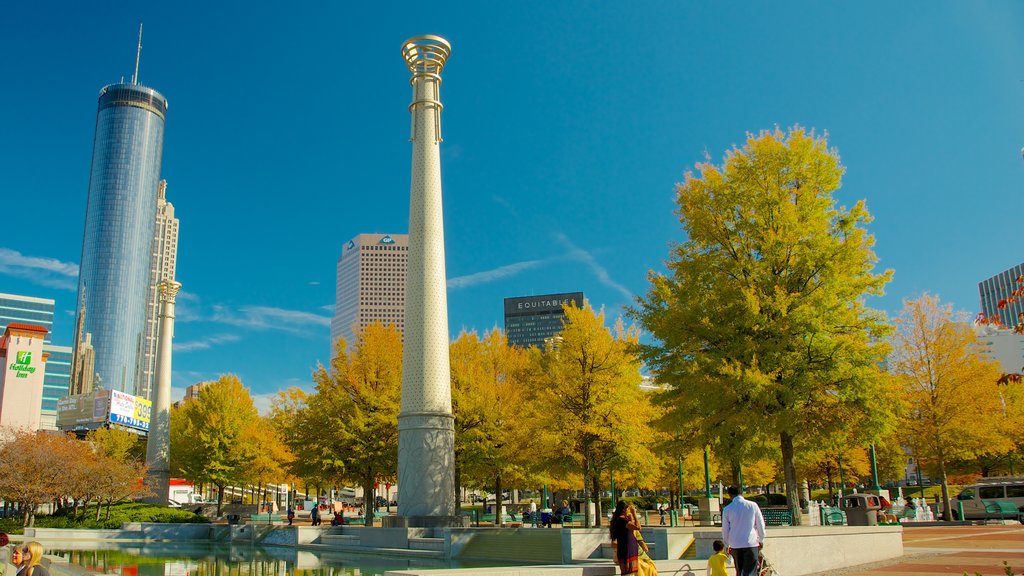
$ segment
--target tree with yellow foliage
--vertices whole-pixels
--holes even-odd
[[[259,449],[258,436],[253,434],[259,417],[249,392],[236,375],[227,374],[202,389],[198,398],[187,400],[171,411],[170,425],[171,465],[172,473],[196,482],[213,484],[218,490],[217,516],[221,514],[225,486],[243,483],[246,479],[249,464],[256,456]]]
[[[504,334],[496,328],[479,338],[476,333],[464,333],[451,345],[453,406],[456,423],[456,466],[459,476],[466,476],[478,485],[492,487],[496,500],[496,510],[501,510],[504,487],[522,485],[531,479],[531,465],[536,457],[533,450],[536,444],[535,423],[528,416],[527,408],[534,400],[528,355],[523,349],[509,346]],[[503,516],[496,514],[496,525],[503,525]]]
[[[650,424],[659,416],[647,393],[640,389],[640,361],[636,354],[638,333],[635,328],[626,329],[619,320],[613,332],[606,327],[604,313],[596,313],[588,303],[582,309],[570,304],[564,307],[565,318],[563,332],[541,353],[535,349],[534,360],[539,367],[538,402],[534,404],[536,421],[545,423],[537,429],[544,435],[546,465],[556,467],[564,464],[582,475],[584,484],[595,495],[600,494],[602,477],[607,477],[610,470],[617,470],[616,474],[630,475],[640,486],[655,481],[659,464],[651,448],[656,439]],[[585,512],[586,524],[591,525],[589,507]],[[600,523],[602,513],[598,504],[596,520]]]
[[[307,399],[308,407],[303,411],[302,424],[308,432],[306,449],[298,458],[308,458],[314,465],[333,470],[340,478],[351,479],[362,487],[367,499],[365,509],[367,525],[372,525],[374,506],[371,500],[375,484],[394,480],[397,469],[398,435],[397,421],[402,380],[402,338],[395,325],[384,326],[377,321],[357,332],[355,345],[349,350],[343,340],[339,340],[329,371],[321,365],[314,374],[316,393]]]
[[[947,478],[947,465],[951,461],[981,447],[998,450],[1009,450],[1013,445],[999,424],[1001,408],[997,382],[1001,374],[997,363],[985,356],[976,334],[963,315],[955,315],[950,304],[942,304],[937,297],[925,294],[918,299],[905,301],[903,311],[896,320],[897,329],[893,339],[894,348],[888,365],[909,406],[908,416],[903,420],[904,435],[915,439],[916,457],[932,463],[941,483],[944,515],[947,520],[952,517]]]
[[[670,385],[668,409],[699,420],[704,438],[720,456],[730,456],[745,445],[771,439],[779,446],[790,507],[799,519],[796,449],[803,439],[825,438],[853,427],[863,444],[884,431],[891,419],[888,404],[876,401],[887,384],[880,367],[888,352],[887,336],[891,330],[884,314],[866,307],[867,296],[880,295],[892,272],[875,273],[874,240],[865,227],[872,220],[862,200],[849,207],[839,206],[835,197],[844,171],[837,152],[829,147],[826,139],[797,127],[785,132],[778,129],[748,136],[746,143],[728,152],[721,166],[704,161],[677,186],[678,213],[686,239],[671,249],[667,274],[649,273],[651,288],[632,313],[656,340],[643,354],[659,381]]]

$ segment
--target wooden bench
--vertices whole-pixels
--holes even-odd
[[[793,520],[792,511],[788,508],[762,508],[762,513],[766,526],[793,526]]]
[[[1021,512],[1013,502],[1002,500],[982,500],[985,506],[986,522],[992,518],[1003,520],[1008,519],[1012,519],[1019,522],[1021,518]]]

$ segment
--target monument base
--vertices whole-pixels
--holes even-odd
[[[382,518],[382,527],[387,528],[429,528],[470,527],[470,521],[469,516],[389,516]]]
[[[716,524],[715,517],[718,516],[720,522],[720,503],[718,499],[714,498],[698,498],[699,521],[701,526],[712,526]]]

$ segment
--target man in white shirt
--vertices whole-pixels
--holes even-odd
[[[733,501],[722,511],[722,536],[728,553],[733,556],[738,576],[757,576],[759,553],[765,537],[765,523],[759,506],[755,503],[744,499],[739,493],[739,488],[730,485],[727,492]]]

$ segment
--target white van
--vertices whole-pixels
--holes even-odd
[[[962,506],[965,519],[986,519],[984,500],[1006,500],[1014,503],[1018,509],[1024,512],[1024,477],[994,477],[984,479],[963,489],[957,496],[957,501],[953,507],[953,514],[955,519],[961,519],[958,508]]]

